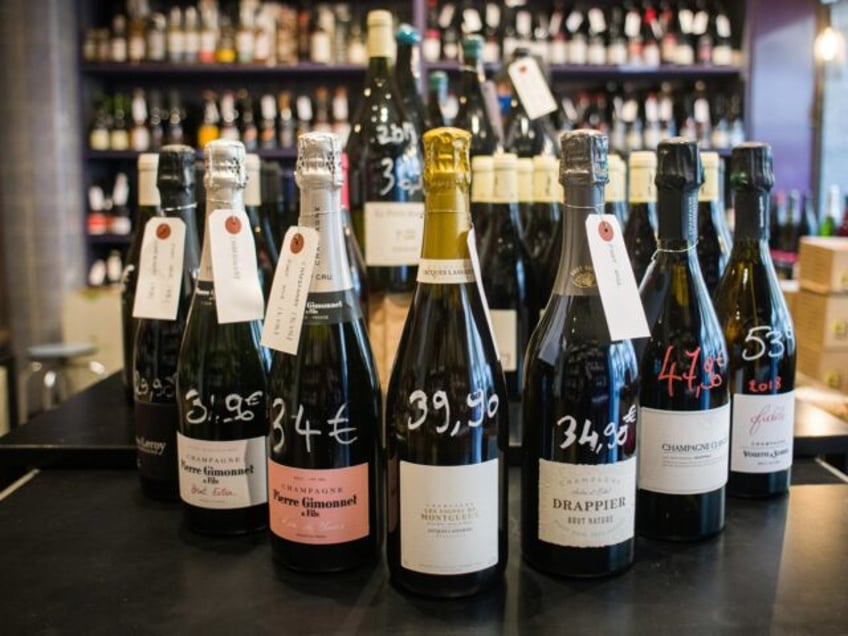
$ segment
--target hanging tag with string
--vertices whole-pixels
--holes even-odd
[[[144,227],[136,231],[143,231],[142,245],[139,258],[135,297],[132,312],[134,318],[144,319],[175,320],[177,316],[182,282],[186,231],[185,224],[180,218],[156,217],[148,220]],[[130,273],[125,270],[124,277]]]
[[[259,278],[253,233],[246,213],[242,210],[218,209],[210,214],[207,222],[218,322],[222,324],[249,321],[263,318],[264,311],[264,300]]]

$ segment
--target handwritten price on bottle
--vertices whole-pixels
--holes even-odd
[[[562,449],[566,449],[576,443],[581,446],[585,446],[598,455],[605,446],[609,450],[623,446],[627,441],[630,425],[636,423],[637,415],[636,405],[632,405],[622,419],[625,423],[619,426],[614,421],[607,424],[603,431],[603,440],[594,428],[592,422],[588,419],[584,420],[582,431],[578,437],[576,433],[578,424],[575,417],[567,415],[559,419],[555,424],[559,427],[563,427],[563,439],[559,446]]]
[[[718,371],[726,366],[721,352],[718,356],[708,356],[701,363],[701,346],[691,351],[684,351],[684,356],[690,360],[686,372],[677,373],[677,362],[671,360],[674,346],[669,344],[665,354],[661,371],[656,378],[661,381],[667,381],[668,396],[673,396],[675,382],[683,382],[687,390],[695,392],[695,396],[699,397],[702,389],[709,390],[721,386],[724,380]],[[705,383],[700,382],[699,364],[709,380]]]
[[[236,421],[252,421],[256,418],[255,408],[261,407],[264,396],[264,392],[260,390],[244,397],[236,393],[229,394],[224,399],[224,407],[227,415],[225,417],[215,416],[213,420],[225,423]],[[214,406],[216,399],[214,394],[210,396],[208,408],[203,402],[197,389],[191,389],[185,393],[185,399],[191,407],[184,417],[189,424],[202,424],[210,418],[210,411]]]
[[[486,417],[493,419],[499,408],[499,399],[497,395],[492,393],[487,399],[485,389],[479,389],[466,395],[465,404],[474,412],[479,408],[479,418],[465,420],[469,428],[476,428],[482,425]],[[443,422],[435,427],[435,431],[440,434],[445,434],[450,428],[450,437],[456,436],[461,428],[462,420],[456,420],[451,428],[451,412],[450,401],[445,390],[436,390],[429,401],[435,411],[444,411],[444,417]],[[411,406],[415,406],[420,411],[417,419],[408,418],[407,425],[409,431],[418,430],[426,420],[429,413],[428,396],[425,391],[418,389],[411,393],[408,401]]]
[[[355,442],[359,438],[355,435],[357,428],[352,426],[341,426],[348,423],[349,419],[345,413],[348,406],[345,402],[338,409],[334,417],[325,422],[330,429],[326,434],[340,444],[346,446]],[[271,404],[272,426],[274,437],[273,451],[277,453],[282,451],[286,441],[285,428],[283,424],[286,413],[286,406],[283,398],[275,398]],[[323,435],[323,431],[319,429],[313,429],[308,418],[304,418],[304,412],[303,405],[299,405],[296,413],[290,416],[295,424],[295,432],[305,438],[306,453],[311,453],[311,437]]]
[[[147,398],[153,400],[173,400],[176,394],[175,379],[173,375],[162,379],[156,378],[148,382],[138,371],[134,371],[134,384],[135,396],[142,399]]]
[[[749,330],[745,338],[744,343],[748,345],[742,353],[743,360],[748,361],[756,360],[764,356],[774,359],[782,357],[786,351],[786,347],[784,343],[784,332],[774,329],[769,325],[754,327]],[[787,339],[793,339],[794,337],[790,331]]]

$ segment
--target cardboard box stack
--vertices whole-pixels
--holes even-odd
[[[796,332],[797,352],[797,371],[839,391],[848,391],[848,238],[838,237],[804,237],[801,242],[799,258],[800,268],[800,291],[794,299],[792,313]]]

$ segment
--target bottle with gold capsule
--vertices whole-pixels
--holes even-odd
[[[488,322],[486,304],[469,249],[469,159],[470,133],[454,128],[440,128],[425,133],[425,213],[424,236],[414,299],[404,329],[388,389],[386,415],[386,435],[388,466],[388,518],[387,555],[391,578],[398,587],[420,594],[448,597],[470,595],[500,581],[507,559],[507,487],[506,454],[508,446],[507,396],[505,382]]]

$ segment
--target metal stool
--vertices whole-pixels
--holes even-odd
[[[50,410],[72,394],[67,374],[70,369],[84,369],[99,377],[105,376],[106,370],[102,363],[92,360],[83,361],[78,358],[95,354],[97,350],[92,343],[51,343],[31,346],[27,349],[29,358],[28,375],[24,380],[24,386],[26,390],[32,377],[41,376],[40,389],[42,410]],[[26,417],[30,415],[27,408]]]

